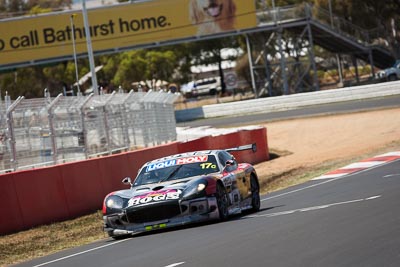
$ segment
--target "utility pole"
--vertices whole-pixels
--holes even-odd
[[[73,51],[74,61],[75,67],[75,71],[77,87],[77,95],[80,96],[81,94],[80,86],[79,81],[78,66],[77,62],[76,45],[75,34],[74,17],[77,15],[75,14],[71,14],[70,18],[72,33]]]
[[[93,91],[94,95],[99,95],[97,80],[95,68],[91,39],[89,27],[89,23],[88,18],[86,6],[86,0],[82,0],[82,8],[84,23],[85,33],[86,37],[88,54],[90,67],[91,71],[91,76]]]

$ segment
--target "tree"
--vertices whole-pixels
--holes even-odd
[[[107,63],[117,63],[118,67],[116,72],[112,80],[112,83],[118,86],[122,86],[124,88],[131,88],[131,83],[135,81],[139,81],[143,80],[145,76],[146,66],[147,63],[145,57],[145,51],[141,49],[139,50],[135,50],[123,53],[119,55],[118,62],[114,62],[110,61]],[[112,68],[112,66],[107,66],[106,64],[106,69]]]
[[[173,74],[177,62],[175,54],[171,51],[163,51],[151,50],[146,53],[147,67],[145,77],[150,80],[157,79],[168,81],[170,80]]]
[[[361,28],[368,30],[375,30],[374,32],[370,32],[370,38],[375,39],[381,38],[387,41],[396,57],[400,58],[400,49],[398,44],[400,43],[400,25],[399,21],[400,15],[400,1],[396,0],[388,0],[382,1],[370,0],[314,0],[315,4],[323,8],[328,9],[329,1],[331,1],[333,12],[337,16],[342,17]],[[395,34],[392,33],[394,29]]]
[[[219,75],[221,80],[221,94],[226,94],[226,85],[224,80],[224,76],[223,72],[222,65],[223,60],[230,60],[237,59],[232,57],[224,58],[222,57],[221,50],[225,48],[233,48],[237,49],[240,47],[238,39],[235,37],[226,37],[228,38],[215,39],[197,42],[189,44],[192,60],[192,65],[208,65],[216,63],[218,64]]]
[[[52,9],[56,9],[66,7],[70,7],[72,3],[72,0],[28,0],[26,6],[28,10],[31,9],[36,6],[46,9],[47,8]]]

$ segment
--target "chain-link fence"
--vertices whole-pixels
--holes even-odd
[[[0,172],[5,172],[19,170],[68,162],[117,153],[143,147],[152,146],[176,140],[176,124],[173,104],[178,96],[174,94],[161,92],[134,92],[128,93],[114,93],[106,95],[72,96],[64,96],[60,95],[55,98],[46,97],[41,99],[27,99],[20,97],[13,102],[8,98],[0,102]]]

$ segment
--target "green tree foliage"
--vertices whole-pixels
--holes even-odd
[[[25,12],[31,12],[33,8],[38,9],[45,9],[54,10],[67,7],[67,8],[71,6],[73,0],[27,0],[29,1],[23,0],[0,0],[0,12],[7,12],[14,13],[17,15],[23,14]]]
[[[29,10],[36,6],[38,6],[41,8],[57,9],[65,7],[70,7],[72,3],[72,0],[28,0],[26,6],[27,10]]]
[[[0,12],[3,13],[7,11],[7,4],[6,0],[0,0]]]
[[[107,64],[117,64],[116,66],[110,65],[106,65],[106,69],[111,69],[116,67],[117,70],[113,79],[112,80],[113,84],[120,86],[124,88],[131,88],[131,83],[135,81],[139,81],[143,80],[146,68],[147,63],[145,57],[145,50],[132,50],[134,51],[125,52],[119,55],[119,60],[115,61],[108,61]]]
[[[37,6],[32,7],[28,13],[31,15],[34,15],[42,13],[47,13],[52,11],[52,9],[48,8],[41,8],[41,7],[37,5]]]
[[[193,65],[208,65],[217,63],[221,80],[221,92],[223,95],[226,91],[226,86],[224,81],[224,77],[222,68],[222,64],[223,60],[231,60],[234,58],[223,58],[221,53],[223,48],[239,48],[240,44],[237,37],[228,37],[227,38],[215,39],[198,42],[191,43],[189,46],[189,50],[192,57],[192,61]]]
[[[157,79],[169,81],[172,76],[176,65],[176,58],[175,54],[171,51],[163,51],[151,50],[146,53],[147,68],[146,69],[145,77],[149,79]]]
[[[342,17],[346,19],[357,26],[367,30],[371,30],[370,35],[371,39],[379,37],[387,41],[392,48],[395,55],[399,58],[400,56],[399,46],[400,40],[400,1],[396,0],[387,0],[383,1],[369,0],[330,0],[331,2],[333,13],[338,16]],[[315,4],[323,8],[328,9],[329,5],[329,0],[315,0]]]

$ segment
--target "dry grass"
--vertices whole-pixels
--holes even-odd
[[[90,243],[106,237],[102,229],[102,216],[100,211],[86,216],[81,217],[76,219],[44,226],[21,232],[0,237],[0,265],[4,266],[21,262],[47,255],[62,250]]]

